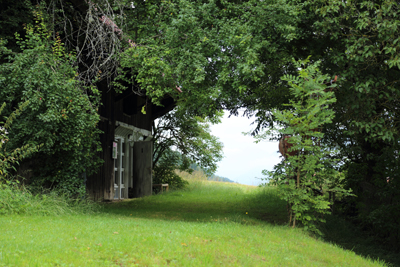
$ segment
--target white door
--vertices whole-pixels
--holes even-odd
[[[117,157],[114,161],[114,199],[121,199],[126,198],[124,175],[125,167],[126,163],[125,152],[126,147],[125,146],[124,138],[120,137],[116,137],[115,140],[117,143]]]

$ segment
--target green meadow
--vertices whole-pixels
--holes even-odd
[[[330,217],[327,224],[321,228],[326,234],[324,238],[319,238],[298,228],[292,229],[286,225],[286,205],[278,197],[274,188],[261,188],[228,183],[192,180],[185,190],[168,192],[143,198],[113,203],[93,204],[86,213],[84,209],[72,209],[67,212],[47,215],[12,214],[0,216],[0,266],[394,266],[398,264],[396,255],[388,254],[381,250],[377,244],[365,237],[343,221]]]

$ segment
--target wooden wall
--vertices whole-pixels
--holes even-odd
[[[146,142],[135,142],[133,149],[133,178],[132,193],[132,197],[136,198],[139,197],[147,196],[152,194],[152,153],[153,149],[151,140]]]
[[[99,113],[101,117],[101,121],[99,123],[99,128],[103,133],[99,135],[102,148],[102,152],[99,153],[100,158],[104,160],[103,164],[99,169],[97,173],[87,178],[87,192],[91,198],[97,201],[108,200],[112,200],[114,197],[114,160],[112,157],[112,146],[115,136],[116,121],[123,122],[133,126],[151,131],[152,124],[151,113],[151,106],[148,102],[148,107],[145,115],[141,111],[142,107],[146,104],[146,99],[135,95],[129,95],[131,96],[122,98],[117,95],[113,89],[109,90],[107,83],[101,83],[97,86],[102,93],[102,104],[99,109]],[[123,111],[130,113],[129,115]]]
[[[112,154],[112,143],[114,139],[115,123],[115,105],[114,101],[109,101],[115,97],[114,90],[107,91],[103,89],[102,102],[103,104],[100,108],[101,121],[99,123],[99,128],[103,133],[99,135],[102,149],[98,156],[105,161],[96,173],[87,178],[86,186],[89,197],[95,200],[111,200],[114,196],[113,186],[114,176],[114,162],[111,156]]]
[[[87,192],[92,199],[96,200],[113,199],[114,195],[113,187],[114,175],[114,162],[111,157],[112,149],[112,140],[114,140],[114,133],[115,125],[111,121],[102,119],[99,124],[99,129],[104,132],[100,136],[101,146],[102,144],[102,150],[99,154],[99,157],[105,161],[99,169],[98,172],[88,177],[86,184]]]

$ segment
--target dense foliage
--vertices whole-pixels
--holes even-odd
[[[191,166],[194,164],[198,165],[210,175],[216,171],[218,161],[222,160],[222,150],[223,146],[219,139],[211,134],[210,129],[210,124],[219,122],[220,116],[217,116],[213,121],[206,120],[196,116],[191,116],[182,110],[177,109],[165,115],[156,121],[153,126],[154,149],[153,154],[154,178],[154,183],[168,183],[174,187],[178,188],[185,185],[184,181],[174,173],[176,169],[183,171],[191,171]]]
[[[178,175],[176,174],[176,170],[188,170],[189,163],[183,155],[176,151],[174,151],[170,148],[163,152],[163,153],[158,162],[153,168],[153,184],[168,184],[171,189],[181,189],[187,186],[188,182]]]
[[[9,150],[11,149],[8,146],[9,139],[8,132],[11,128],[12,123],[17,116],[19,116],[29,103],[28,101],[23,103],[14,111],[10,115],[5,122],[0,122],[0,186],[2,183],[6,183],[8,177],[12,171],[15,171],[15,165],[19,163],[23,159],[29,156],[35,152],[39,149],[41,145],[31,145],[27,144],[21,147]],[[6,105],[4,102],[0,108],[0,116]]]
[[[180,104],[193,114],[205,114],[212,116],[216,110],[226,108],[234,113],[241,107],[246,109],[247,114],[256,113],[258,126],[256,132],[273,124],[276,117],[270,112],[275,109],[285,110],[289,107],[281,105],[292,99],[287,83],[280,78],[288,74],[297,75],[291,58],[304,59],[312,54],[312,61],[321,61],[320,70],[322,74],[339,77],[335,93],[337,100],[332,109],[336,115],[331,125],[324,127],[324,143],[339,150],[335,154],[345,178],[346,187],[352,189],[357,198],[344,201],[353,207],[353,213],[365,227],[372,227],[384,237],[391,233],[399,239],[399,193],[395,191],[398,186],[398,151],[399,141],[398,110],[400,66],[399,5],[397,1],[234,1],[204,1],[196,2],[183,0],[176,2],[137,2],[134,9],[124,12],[129,17],[127,31],[134,43],[122,54],[121,65],[130,69],[150,95],[158,97],[166,92],[172,94],[175,86],[181,87],[183,93],[179,95]]]
[[[181,161],[186,163],[188,169],[190,163],[196,163],[209,173],[214,173],[217,168],[217,164],[222,158],[222,150],[223,146],[219,139],[211,134],[210,129],[210,124],[219,122],[221,116],[219,115],[212,121],[206,120],[196,116],[192,116],[184,111],[178,109],[165,115],[156,121],[153,126],[154,147],[153,158],[153,166],[157,166],[160,159],[169,155],[168,151],[172,148],[183,156]]]
[[[302,62],[295,62],[295,66],[300,70],[298,76],[287,75],[281,78],[289,83],[291,93],[295,97],[288,105],[291,110],[273,111],[278,123],[278,128],[258,136],[259,139],[269,138],[274,132],[278,132],[289,142],[287,158],[284,164],[278,164],[273,172],[267,172],[271,177],[270,185],[277,185],[281,197],[288,202],[289,224],[294,227],[297,221],[301,222],[305,227],[320,233],[315,223],[319,221],[325,222],[322,215],[330,213],[330,204],[323,191],[339,193],[343,196],[350,195],[348,191],[341,188],[337,178],[338,174],[336,163],[331,156],[334,152],[325,143],[321,142],[324,136],[322,130],[327,124],[332,123],[334,113],[331,107],[336,101],[333,91],[336,84],[331,84],[327,88],[326,82],[329,77],[319,72],[317,63],[307,66],[308,59]]]
[[[332,65],[336,74],[340,75],[340,82],[336,92],[337,102],[334,107],[336,116],[333,123],[327,130],[326,136],[329,143],[339,149],[338,158],[343,162],[342,169],[346,174],[345,184],[352,189],[357,198],[348,201],[344,211],[356,218],[359,223],[368,229],[372,229],[393,243],[399,242],[400,238],[399,225],[400,195],[396,189],[400,182],[398,169],[399,165],[398,149],[400,140],[398,118],[398,109],[400,89],[400,57],[399,4],[395,1],[352,1],[344,3],[339,1],[333,1],[328,5],[321,1],[311,9],[322,19],[314,24],[315,30],[321,35],[329,36],[331,41],[330,50],[325,57]]]
[[[285,94],[285,90],[277,94],[274,90],[279,79],[291,64],[285,65],[285,59],[291,58],[286,41],[295,38],[294,28],[290,25],[298,21],[295,5],[286,5],[273,1],[251,1],[245,2],[207,1],[195,2],[183,0],[177,2],[165,1],[149,2],[139,1],[133,9],[124,11],[128,18],[126,30],[133,42],[121,56],[121,65],[128,69],[150,96],[160,99],[165,93],[176,94],[174,90],[177,85],[183,92],[179,96],[179,103],[191,114],[205,114],[211,116],[223,108],[236,110],[242,106],[248,106],[247,100],[253,103],[255,98],[263,97],[264,109],[280,103],[273,95]],[[281,84],[277,88],[284,88]]]
[[[26,38],[21,38],[17,33],[15,38],[22,52],[17,53],[7,49],[4,42],[1,43],[0,51],[3,64],[0,65],[0,99],[10,104],[4,110],[5,115],[10,114],[13,107],[25,101],[29,101],[26,107],[18,119],[14,120],[13,126],[9,131],[10,140],[7,145],[11,149],[27,145],[37,146],[43,144],[35,158],[29,165],[34,165],[31,181],[33,185],[57,187],[73,193],[85,194],[84,175],[90,175],[98,163],[93,153],[99,149],[98,142],[98,131],[96,127],[99,117],[96,112],[97,99],[95,91],[90,88],[84,88],[76,78],[77,70],[73,65],[74,56],[66,52],[59,36],[52,38],[46,24],[41,11],[35,11],[36,25],[25,25]]]

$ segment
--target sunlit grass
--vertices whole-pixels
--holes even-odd
[[[125,214],[129,211],[134,216],[171,220],[208,222],[210,221],[239,222],[243,224],[266,224],[261,219],[274,223],[286,223],[286,218],[285,203],[278,199],[273,189],[264,189],[236,184],[205,181],[195,181],[190,183],[189,188],[155,196],[105,205],[105,211],[110,213]],[[265,203],[270,203],[262,208],[261,208]]]
[[[273,187],[265,189],[235,184],[197,180],[190,182],[190,186],[186,190],[170,192],[148,197],[115,203],[106,203],[100,212],[90,215],[50,216],[31,216],[11,215],[0,217],[0,266],[384,266],[383,263],[363,258],[350,251],[316,239],[300,229],[291,229],[285,225],[286,217],[285,203],[279,200]]]

